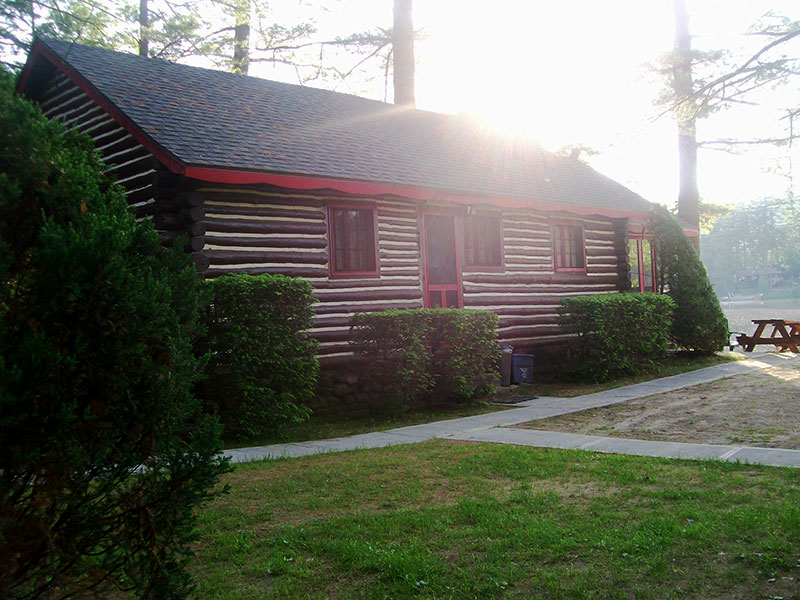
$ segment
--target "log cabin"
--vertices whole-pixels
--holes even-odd
[[[97,48],[40,38],[35,41],[17,86],[18,92],[38,102],[46,115],[90,136],[139,217],[152,219],[166,244],[187,233],[194,262],[202,278],[228,273],[278,273],[309,279],[318,302],[312,335],[321,342],[321,364],[338,364],[352,356],[348,345],[349,319],[357,311],[444,306],[492,310],[499,315],[499,340],[520,352],[546,350],[564,340],[557,327],[557,305],[565,296],[653,289],[653,261],[646,230],[650,204],[644,198],[573,158],[548,153],[533,140],[488,132],[471,119],[396,106],[351,95],[173,63]]]

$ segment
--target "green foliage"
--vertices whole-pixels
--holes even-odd
[[[221,276],[206,282],[212,298],[206,314],[208,334],[203,347],[210,351],[206,378],[198,387],[198,392],[210,410],[217,412],[225,428],[225,438],[251,437],[273,431],[282,424],[300,422],[311,414],[306,404],[313,396],[319,366],[316,354],[318,343],[304,332],[312,327],[313,301],[311,284],[305,280],[278,275],[263,275],[255,276],[241,274]]]
[[[701,254],[711,280],[717,290],[722,290],[726,293],[741,292],[768,291],[771,282],[766,278],[757,279],[748,275],[758,270],[774,268],[785,281],[800,281],[800,211],[795,200],[791,196],[784,199],[775,198],[742,205],[716,220],[711,231],[701,239]]]
[[[672,340],[678,347],[688,350],[703,352],[720,351],[729,339],[728,324],[700,259],[679,223],[664,207],[654,206],[648,228],[653,232],[656,255],[656,266],[658,287],[662,292],[666,292],[675,303],[672,326]]]
[[[570,373],[587,380],[604,381],[613,375],[641,373],[657,359],[665,355],[669,344],[671,319],[674,303],[669,297],[650,293],[631,293],[573,297],[562,299],[559,309],[559,323],[565,332],[577,335],[570,344],[570,360],[566,368]]]
[[[427,398],[440,402],[458,402],[473,399],[487,390],[496,378],[499,349],[496,339],[497,315],[491,312],[460,309],[440,309],[390,310],[374,313],[360,313],[354,316],[351,323],[351,342],[357,356],[361,357],[369,367],[365,375],[376,381],[382,402],[389,408],[400,408]]]
[[[151,225],[137,222],[128,210],[123,193],[102,175],[100,162],[87,140],[63,132],[26,101],[14,96],[7,77],[0,87],[0,339],[0,559],[0,595],[4,598],[56,598],[100,595],[112,589],[133,589],[141,598],[184,598],[190,583],[185,567],[194,528],[193,509],[206,499],[227,464],[219,457],[218,424],[203,414],[190,389],[203,364],[192,353],[192,340],[200,333],[198,281],[187,255],[177,248],[166,253]]]

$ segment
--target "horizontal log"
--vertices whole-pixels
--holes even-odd
[[[257,251],[221,250],[211,250],[207,249],[205,253],[208,257],[211,263],[215,265],[228,264],[255,263],[259,262],[264,263],[290,263],[315,265],[324,265],[328,263],[328,257],[327,253],[315,253],[272,251],[261,252]]]
[[[278,209],[267,207],[262,207],[255,205],[251,207],[233,206],[209,205],[208,202],[213,200],[212,196],[207,194],[206,197],[206,205],[209,213],[217,215],[267,216],[270,217],[287,217],[317,218],[320,222],[324,222],[325,216],[323,212],[315,212],[311,213],[308,211],[294,210],[290,207],[283,209]]]
[[[614,251],[612,247],[602,247],[598,248],[586,247],[585,252],[586,256],[590,257],[607,256],[615,256]]]
[[[349,326],[352,320],[352,316],[323,316],[323,317],[314,317],[314,327],[320,328],[323,327],[334,327]]]
[[[323,301],[314,305],[314,309],[317,315],[335,314],[345,312],[373,312],[391,309],[405,309],[422,308],[422,300],[391,303],[382,303],[378,302],[369,304],[363,302],[364,298],[359,298],[346,306],[347,307],[326,305]]]
[[[344,352],[352,352],[353,348],[347,341],[342,343],[338,343],[327,345],[323,347],[319,348],[318,353],[317,353],[320,360],[323,360],[326,354],[332,354]],[[353,358],[348,356],[349,360],[353,360]]]
[[[473,307],[490,306],[516,306],[521,305],[525,306],[546,305],[558,305],[561,299],[565,297],[575,297],[573,296],[556,295],[538,296],[520,294],[515,296],[503,297],[490,296],[486,297],[477,297],[466,295],[464,297],[464,302],[465,306]],[[587,292],[587,295],[592,292]]]
[[[407,252],[402,250],[389,250],[381,249],[379,252],[379,257],[382,259],[419,259],[420,257],[419,251],[414,252],[413,249]]]
[[[540,328],[519,329],[514,331],[498,331],[498,340],[501,341],[508,339],[523,338],[527,338],[532,341],[538,337],[566,336],[569,335],[564,333],[557,328],[553,327],[544,327]]]
[[[115,165],[129,161],[135,158],[141,158],[145,157],[148,159],[144,170],[149,170],[153,169],[153,157],[139,142],[124,130],[104,136],[102,140],[96,140],[96,144],[101,151],[107,163]],[[109,161],[109,157],[113,157]]]
[[[551,326],[542,327],[533,326],[529,327],[523,327],[517,328],[511,331],[498,331],[498,339],[519,338],[533,338],[539,336],[547,336],[558,335],[564,333],[558,328]]]
[[[131,190],[140,188],[151,185],[151,181],[152,173],[141,173],[143,174],[136,175],[126,178],[119,178],[118,183],[127,189]]]
[[[328,244],[326,239],[322,237],[316,238],[283,238],[260,237],[256,238],[252,237],[224,236],[209,234],[206,240],[208,244],[224,246],[255,247],[303,248],[315,248],[320,249],[327,248]]]
[[[281,233],[288,234],[324,234],[328,231],[325,223],[292,223],[270,222],[256,222],[236,220],[224,220],[206,217],[203,221],[209,232],[213,231],[237,233],[263,233],[268,234],[273,233],[277,234]]]
[[[504,315],[515,316],[544,315],[553,314],[557,309],[557,307],[551,306],[523,305],[519,305],[515,306],[507,306],[491,310],[500,316],[506,316]]]
[[[533,285],[523,288],[515,287],[511,288],[498,285],[490,287],[482,286],[477,286],[473,284],[463,283],[463,290],[465,294],[532,294],[543,293],[576,292],[585,290],[594,293],[603,293],[612,291],[617,282],[616,278],[611,281],[606,283],[592,282],[585,281],[578,283],[558,285],[562,282],[554,282],[546,287],[540,287]]]
[[[132,160],[125,163],[111,166],[107,171],[109,175],[113,176],[117,179],[124,179],[129,178],[137,174],[147,172],[151,167],[150,155],[146,155]]]
[[[505,240],[504,245],[505,251],[508,252],[515,248],[531,248],[552,250],[552,243],[548,240],[534,240],[532,239],[523,241]]]
[[[498,327],[528,326],[543,325],[551,325],[557,323],[557,316],[545,316],[530,318],[531,317],[511,316],[501,316],[499,319]]]
[[[315,293],[315,296],[322,302],[332,302],[347,301],[360,302],[372,300],[404,300],[417,299],[422,297],[422,290],[414,289],[415,290],[386,288],[377,290],[358,290],[335,292],[320,294]]]
[[[585,239],[587,242],[592,241],[615,241],[618,239],[617,235],[612,231],[592,231],[586,230],[584,234]]]
[[[129,204],[135,204],[154,199],[154,195],[155,189],[151,186],[147,186],[140,189],[134,190],[126,190],[126,198]]]
[[[351,338],[349,330],[338,330],[336,331],[318,331],[310,333],[309,336],[321,342],[340,342],[347,341]]]
[[[382,216],[378,215],[378,221],[379,225],[387,224],[388,225],[394,225],[406,227],[418,227],[418,219],[408,219],[402,220],[398,218]]]
[[[405,279],[401,280],[384,280],[372,278],[365,279],[331,279],[312,283],[316,289],[335,289],[365,287],[388,287],[386,288],[405,286],[419,286],[420,282],[418,278]]]
[[[418,217],[416,210],[410,211],[395,210],[383,208],[379,207],[377,212],[379,220],[392,219],[417,219]]]
[[[239,273],[244,273],[253,275],[264,274],[282,274],[291,277],[304,277],[308,278],[315,277],[323,277],[329,274],[328,268],[322,267],[311,267],[297,266],[295,267],[250,267],[233,269],[227,268],[211,268],[207,274],[210,277],[215,277],[221,275]]]
[[[385,268],[389,266],[384,261],[381,265],[381,276],[404,276],[419,277],[420,273],[419,268],[411,267],[393,270],[390,271]]]
[[[152,217],[152,216],[156,211],[154,203],[147,203],[137,206],[133,207],[134,214],[137,219],[148,217]]]
[[[225,186],[221,184],[211,184],[207,182],[199,182],[203,194],[216,201],[238,203],[251,203],[256,204],[260,203],[279,204],[284,205],[288,209],[298,205],[320,208],[327,206],[327,201],[311,196],[314,191],[298,191],[294,193],[283,188],[275,188],[268,186],[258,186],[237,185]],[[252,190],[252,194],[247,193]]]
[[[546,254],[538,255],[530,254],[526,256],[515,255],[505,256],[505,265],[548,265],[548,259],[551,264],[552,260],[552,256]]]
[[[380,232],[379,237],[381,241],[394,241],[413,244],[418,244],[419,236],[416,232],[402,233],[398,233],[394,232],[390,233],[384,232]]]
[[[467,272],[463,274],[464,282],[474,283],[509,284],[534,285],[541,284],[569,284],[574,283],[578,284],[589,283],[601,283],[606,284],[616,282],[616,275],[603,276],[599,277],[589,277],[582,273],[563,273],[540,275],[516,274],[472,274]]]

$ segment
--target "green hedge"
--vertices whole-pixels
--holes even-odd
[[[675,308],[671,334],[673,343],[683,349],[706,353],[722,350],[729,340],[728,324],[701,260],[676,218],[672,216],[666,208],[655,205],[652,211],[649,226],[654,236],[658,288],[675,301]]]
[[[559,308],[559,324],[566,333],[576,334],[570,345],[570,360],[565,368],[569,372],[582,378],[597,381],[605,380],[613,374],[634,374],[642,371],[656,359],[665,355],[670,339],[671,320],[674,303],[669,297],[650,293],[627,293],[576,297],[563,299]]]
[[[203,350],[209,353],[206,378],[198,387],[198,393],[204,400],[208,409],[217,413],[225,428],[224,435],[228,440],[255,436],[276,429],[283,423],[303,421],[311,414],[306,404],[313,396],[319,365],[316,354],[318,343],[304,332],[312,326],[313,307],[312,287],[308,281],[278,275],[263,275],[255,276],[239,274],[222,276],[206,282],[212,297],[206,313],[208,333]]]
[[[391,310],[375,313],[361,313],[354,316],[351,323],[351,343],[356,354],[364,359],[368,369],[363,373],[374,380],[382,404],[391,409],[426,400],[430,403],[461,402],[472,399],[488,390],[498,375],[497,368],[499,349],[496,339],[497,315],[493,312],[459,309],[415,309],[411,310]]]

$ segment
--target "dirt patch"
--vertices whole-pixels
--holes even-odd
[[[787,364],[666,393],[646,397],[607,407],[530,422],[514,427],[586,434],[662,441],[693,442],[796,449],[800,449],[800,428],[796,427],[800,419],[800,360],[793,360]]]

